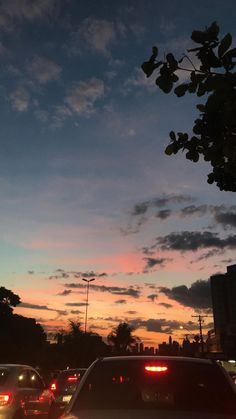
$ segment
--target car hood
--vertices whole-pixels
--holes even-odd
[[[81,410],[78,415],[67,414],[63,415],[63,419],[122,419],[154,419],[168,419],[209,419],[235,419],[235,415],[219,414],[215,414],[199,412],[181,411],[182,412],[164,411],[166,412],[158,411],[158,415],[156,410],[145,411],[135,410],[130,411],[124,410],[98,410],[100,411],[92,410]]]

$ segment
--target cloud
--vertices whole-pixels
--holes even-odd
[[[132,297],[137,298],[140,296],[140,290],[136,289],[132,287],[125,288],[125,287],[110,286],[98,285],[91,284],[89,287],[95,291],[102,292],[106,292],[110,293],[114,295],[127,295]],[[63,285],[67,288],[78,289],[82,289],[87,287],[87,285],[74,283],[68,283]]]
[[[80,307],[85,306],[88,304],[85,302],[86,303],[82,302],[72,302],[64,304],[69,307]]]
[[[124,83],[122,88],[122,92],[126,95],[130,93],[133,89],[136,89],[145,88],[151,91],[156,91],[156,87],[155,83],[151,77],[147,78],[143,71],[139,68],[135,68],[133,72],[133,75],[127,79]]]
[[[189,307],[196,309],[210,309],[212,306],[211,294],[210,285],[210,280],[198,280],[192,284],[189,288],[185,285],[182,285],[171,288],[163,287],[159,287],[159,291],[165,295],[170,299],[176,301],[184,306]]]
[[[70,313],[74,315],[78,315],[82,313],[83,315],[83,312],[79,310],[71,310],[71,312]]]
[[[62,296],[66,296],[70,294],[71,294],[72,291],[70,290],[65,290],[62,292],[57,294],[57,295]]]
[[[146,297],[151,300],[153,302],[158,298],[158,294],[151,294]]]
[[[23,112],[27,111],[29,105],[30,99],[30,95],[26,89],[24,87],[20,86],[17,89],[10,94],[10,101],[13,108],[15,110],[19,112]]]
[[[171,260],[173,259],[167,258],[160,258],[146,257],[142,259],[145,261],[146,261],[146,265],[144,269],[145,271],[158,265],[158,266],[162,267],[166,266],[164,265]]]
[[[196,232],[184,231],[179,233],[171,233],[168,235],[156,238],[156,246],[161,248],[163,250],[177,250],[185,252],[190,251],[194,251],[205,248],[213,248],[223,249],[228,248],[232,249],[236,248],[236,235],[232,235],[227,237],[223,239],[219,238],[217,233],[213,233],[208,231],[200,232]]]
[[[43,310],[52,311],[58,313],[58,315],[66,315],[68,314],[67,311],[63,310],[59,310],[51,308],[47,307],[49,306],[43,305],[32,304],[30,303],[23,302],[19,304],[19,308],[20,307],[31,309],[38,310]]]
[[[157,304],[167,309],[174,307],[172,306],[174,305],[167,303],[161,302]]]
[[[20,303],[19,307],[27,308],[31,309],[42,310],[54,311],[54,310],[45,305],[40,305],[28,303],[21,302],[23,303]]]
[[[92,270],[93,271],[79,272],[70,272],[73,273],[75,278],[94,278],[92,277],[99,278],[108,276],[106,275],[108,274],[104,272],[98,273],[100,272],[96,272]]]
[[[124,299],[118,299],[120,300],[116,300],[115,303],[118,304],[125,304],[128,302]]]
[[[186,202],[191,202],[194,200],[193,197],[185,195],[163,195],[162,197],[158,197],[145,201],[139,203],[135,205],[132,211],[132,215],[134,216],[143,215],[147,212],[149,208],[153,207],[157,207],[158,208],[163,207],[171,203],[174,204],[178,204]]]
[[[61,68],[58,64],[51,60],[44,57],[39,56],[35,56],[31,62],[32,63],[28,64],[27,69],[28,73],[41,84],[45,84],[49,82],[58,80],[60,76],[61,72]]]
[[[163,333],[168,334],[172,334],[174,330],[179,330],[181,325],[183,323],[175,320],[157,319],[155,319],[151,318],[147,320],[143,320],[143,319],[138,318],[130,321],[130,324],[136,328],[134,329],[141,328],[145,328],[147,331],[152,332]]]
[[[134,310],[128,310],[130,311],[126,311],[125,313],[130,315],[134,315],[138,312]]]
[[[87,17],[82,23],[76,35],[77,40],[81,41],[90,48],[96,51],[105,55],[110,55],[109,48],[116,39],[117,33],[114,23],[106,20],[91,18],[93,17]]]
[[[164,220],[168,218],[169,218],[172,212],[171,210],[167,209],[163,210],[158,211],[157,215],[156,213],[156,218],[161,218],[159,219]]]
[[[224,227],[225,228],[236,227],[236,212],[220,212],[215,215],[215,221],[218,223],[223,225]]]
[[[95,102],[99,99],[104,96],[104,85],[103,81],[95,78],[89,79],[91,80],[80,82],[74,83],[73,87],[69,91],[65,99],[66,103],[75,114],[83,115],[88,116],[95,112]]]
[[[35,19],[43,18],[50,15],[55,14],[56,7],[59,3],[59,0],[1,0],[0,27],[5,30],[13,30],[14,26],[14,21],[19,20],[25,19],[31,21]]]

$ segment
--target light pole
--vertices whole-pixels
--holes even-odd
[[[96,278],[87,279],[83,278],[81,279],[87,283],[87,290],[86,305],[85,321],[85,334],[87,330],[87,318],[88,304],[89,288],[90,282],[94,281],[95,279]]]

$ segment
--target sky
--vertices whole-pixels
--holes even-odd
[[[188,161],[182,153],[170,158],[164,154],[171,130],[190,132],[197,113],[194,105],[200,101],[191,94],[179,99],[173,94],[166,95],[155,87],[155,77],[147,79],[141,69],[142,62],[148,59],[153,45],[158,46],[161,57],[170,51],[180,58],[192,44],[190,36],[194,29],[202,30],[214,21],[219,24],[222,36],[229,32],[236,39],[236,4],[234,0],[201,0],[194,2],[183,0],[36,0],[0,0],[0,111],[1,115],[0,158],[0,284],[20,296],[21,302],[14,313],[37,319],[51,337],[59,330],[67,330],[70,320],[79,321],[84,329],[87,285],[82,279],[96,278],[90,285],[87,329],[105,337],[121,322],[127,322],[136,328],[135,333],[149,347],[168,339],[170,333],[175,340],[198,331],[197,319],[191,316],[204,314],[204,333],[213,326],[209,281],[210,275],[226,272],[227,266],[236,263],[236,194],[231,192],[222,192],[214,185],[207,184],[208,164],[201,161],[196,164]]]

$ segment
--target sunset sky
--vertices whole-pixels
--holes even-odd
[[[172,52],[179,58],[192,44],[190,38],[193,29],[203,29],[216,20],[224,36],[229,31],[236,41],[236,0],[200,0],[196,2],[181,0],[0,0],[0,101],[1,123],[0,182],[1,199],[0,210],[0,284],[18,294],[23,302],[14,312],[36,319],[51,336],[59,329],[67,329],[69,320],[79,320],[84,328],[86,301],[86,284],[81,278],[95,278],[90,287],[88,313],[88,329],[105,337],[120,321],[126,321],[136,327],[135,333],[148,345],[157,345],[171,336],[175,339],[196,331],[198,326],[192,315],[200,313],[210,315],[205,320],[205,331],[212,327],[209,276],[226,270],[227,265],[236,264],[236,193],[220,192],[216,186],[207,184],[208,164],[203,162],[195,164],[188,161],[182,153],[173,157],[165,157],[164,150],[168,143],[169,131],[190,131],[197,112],[193,105],[205,101],[190,95],[180,99],[172,94],[166,95],[155,87],[155,77],[147,80],[140,69],[141,63],[150,57],[152,45],[158,45],[161,54]]]

